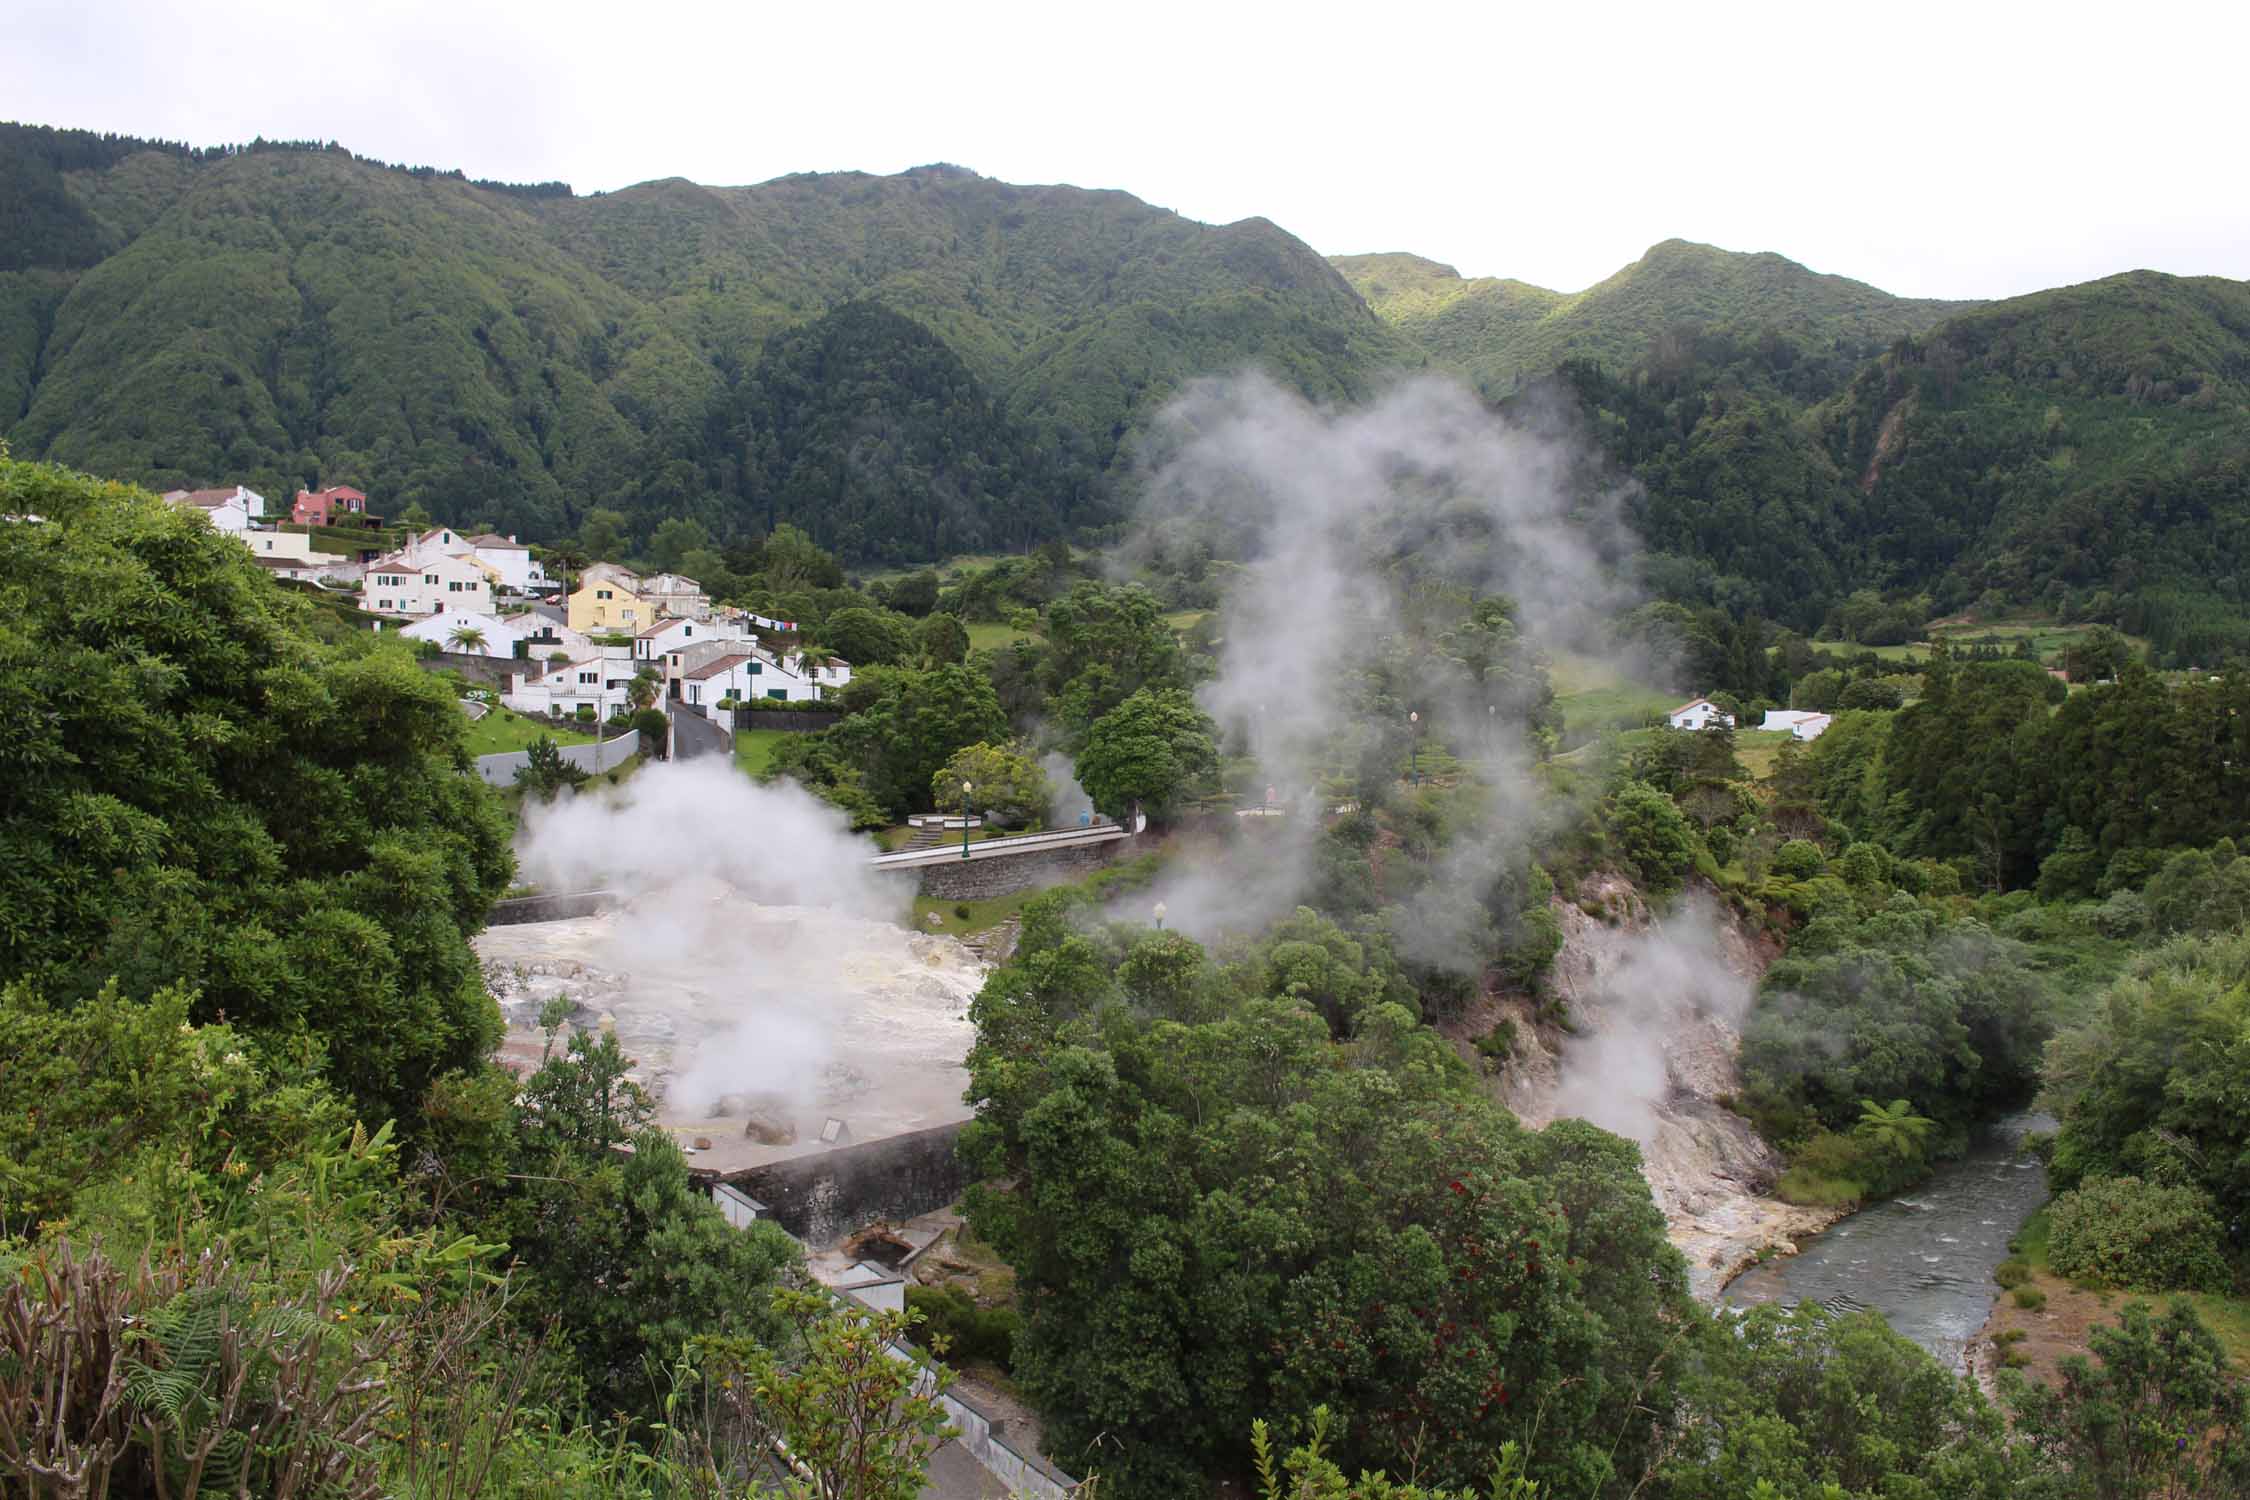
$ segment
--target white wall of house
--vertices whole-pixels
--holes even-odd
[[[369,565],[362,591],[362,609],[377,614],[420,616],[456,609],[482,615],[494,613],[490,575],[466,558],[430,554],[418,562],[396,554]]]
[[[1822,712],[1793,710],[1768,710],[1759,728],[1768,732],[1787,731],[1800,740],[1809,741],[1815,739],[1828,728],[1832,721],[1831,715]]]
[[[473,555],[494,569],[505,588],[519,592],[544,591],[550,584],[542,566],[532,559],[528,547],[512,542],[502,542],[489,536],[471,538]]]
[[[794,702],[816,702],[822,695],[817,683],[775,662],[771,657],[760,654],[702,679],[682,674],[679,697],[690,705],[713,706],[730,696],[739,700],[764,699]]]
[[[525,634],[497,617],[461,609],[447,609],[404,627],[399,633],[410,639],[434,643],[446,651],[505,658],[514,657],[516,644]],[[484,636],[484,646],[470,648],[454,645],[451,638],[460,630],[475,630]]]
[[[237,500],[210,507],[189,507],[204,516],[215,529],[226,533],[239,535],[247,531],[250,525],[250,512]]]
[[[1698,731],[1716,724],[1733,728],[1733,718],[1721,711],[1707,699],[1697,699],[1674,710],[1667,718],[1671,728]]]
[[[255,557],[285,559],[316,567],[323,567],[345,560],[332,553],[316,550],[312,544],[313,540],[307,533],[255,530],[242,533],[241,538]]]
[[[512,688],[501,696],[504,704],[520,712],[536,716],[551,715],[574,718],[582,706],[592,706],[596,719],[605,720],[630,706],[629,690],[633,664],[630,659],[595,656],[514,678]]]

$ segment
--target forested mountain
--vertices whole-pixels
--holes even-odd
[[[1744,341],[1786,344],[1800,359],[1858,361],[1902,335],[1918,333],[1970,304],[1900,298],[1843,277],[1817,274],[1776,254],[1740,254],[1675,239],[1651,247],[1641,259],[1582,292],[1563,294],[1513,280],[1462,277],[1453,268],[1409,254],[1348,255],[1331,260],[1375,312],[1447,365],[1468,375],[1490,394],[1503,395],[1571,360],[1587,360],[1620,370],[1665,353],[1664,342],[1684,328],[1728,333]]]
[[[19,451],[162,487],[240,479],[271,495],[314,483],[359,483],[394,511],[416,502],[445,517],[556,537],[596,505],[622,509],[643,532],[667,515],[695,516],[725,540],[787,518],[858,556],[910,556],[926,534],[1007,542],[1098,524],[1110,513],[1103,477],[1125,435],[1187,377],[1257,363],[1315,397],[1349,397],[1420,354],[1371,314],[1319,255],[1264,220],[1205,227],[1120,193],[1008,186],[947,166],[886,177],[801,175],[753,187],[711,189],[672,180],[579,199],[557,185],[518,189],[374,163],[318,145],[214,151],[9,125],[0,132],[0,421]],[[850,440],[878,461],[937,410],[994,407],[977,428],[951,530],[891,511],[836,513],[775,435],[741,427],[777,385],[802,384],[805,347],[773,338],[861,300],[920,326],[948,356],[859,386],[851,413],[835,404],[807,430]],[[871,483],[896,495],[916,484],[920,458]],[[760,378],[768,354],[801,364]],[[844,340],[861,341],[879,325],[862,318]]]

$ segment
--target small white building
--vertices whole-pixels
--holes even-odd
[[[575,660],[596,655],[600,650],[587,633],[575,630],[549,615],[533,609],[501,615],[502,622],[514,629],[527,641],[527,652],[530,659],[543,662],[559,653]]]
[[[779,658],[749,643],[726,641],[689,646],[666,654],[664,661],[667,697],[694,706],[713,707],[725,698],[809,703],[821,701],[826,687],[849,681],[850,667],[835,658]]]
[[[1786,731],[1802,742],[1818,738],[1832,722],[1832,715],[1823,712],[1790,710],[1768,710],[1759,726],[1760,730],[1769,732]]]
[[[511,689],[501,697],[508,708],[533,716],[577,717],[582,707],[592,707],[594,719],[602,722],[630,708],[630,689],[636,667],[629,657],[621,653],[601,654],[556,665],[533,666],[527,673],[513,677]]]
[[[1715,726],[1734,728],[1734,718],[1722,711],[1707,698],[1697,698],[1681,705],[1670,712],[1668,719],[1669,726],[1674,729],[1698,731]]]
[[[683,650],[689,645],[715,642],[743,644],[745,650],[755,639],[754,635],[731,622],[714,617],[709,619],[667,618],[641,630],[635,639],[633,649],[636,660],[658,665],[669,654]]]
[[[249,529],[254,519],[262,517],[265,503],[262,496],[240,484],[233,486],[192,491],[178,490],[167,492],[161,497],[174,506],[200,514],[216,529],[231,534],[241,534]]]
[[[363,585],[361,607],[369,613],[420,616],[456,609],[479,615],[493,614],[495,576],[490,568],[473,558],[426,550],[418,561],[403,551],[369,564]]]
[[[697,581],[675,573],[662,573],[641,579],[636,591],[642,599],[653,605],[659,617],[707,619],[711,612],[710,600]]]
[[[478,614],[464,609],[446,609],[404,627],[399,633],[408,639],[431,642],[448,652],[504,658],[517,656],[517,643],[526,639],[526,633],[491,615]],[[481,644],[467,645],[455,643],[455,636],[470,631],[481,638]]]
[[[542,565],[531,557],[529,548],[514,537],[485,533],[467,539],[474,556],[494,569],[504,589],[520,593],[544,592],[553,586]]]

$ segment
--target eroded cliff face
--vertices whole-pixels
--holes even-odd
[[[1600,876],[1552,906],[1564,936],[1544,1002],[1502,996],[1499,1009],[1517,1022],[1515,1051],[1491,1081],[1495,1094],[1533,1128],[1574,1115],[1638,1141],[1652,1192],[1689,1264],[1692,1289],[1701,1299],[1714,1301],[1725,1282],[1768,1246],[1782,1248],[1833,1221],[1832,1211],[1792,1206],[1766,1196],[1782,1164],[1746,1121],[1716,1102],[1737,1089],[1740,1030],[1759,978],[1779,949],[1713,898],[1692,893],[1660,922],[1628,881]]]

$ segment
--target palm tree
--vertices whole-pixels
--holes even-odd
[[[1872,1100],[1862,1099],[1862,1115],[1853,1128],[1853,1135],[1897,1160],[1920,1160],[1928,1136],[1936,1128],[1933,1120],[1913,1114],[1910,1100],[1899,1099],[1884,1107]]]
[[[637,711],[648,709],[655,704],[659,690],[659,680],[652,670],[643,667],[635,676],[628,688],[628,697],[632,707]]]
[[[487,645],[486,633],[479,627],[465,624],[456,627],[448,637],[448,644],[457,652],[482,653]]]

